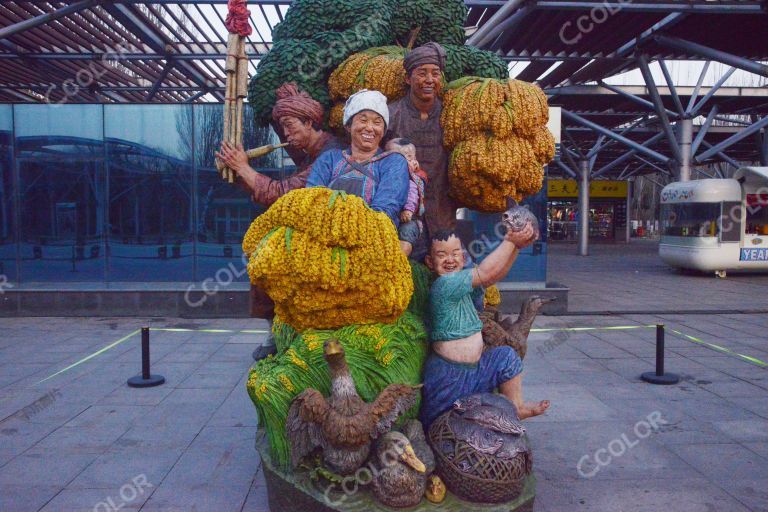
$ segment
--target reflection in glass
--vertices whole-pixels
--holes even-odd
[[[177,121],[193,108],[189,105],[106,105],[105,110],[105,138],[107,150],[109,185],[109,281],[192,281],[194,262],[192,192],[193,177],[192,163],[189,158],[191,141],[178,132]]]
[[[16,268],[17,250],[14,224],[15,220],[14,210],[15,206],[13,182],[12,150],[13,122],[11,105],[0,105],[0,287],[7,282],[16,282],[17,274]]]
[[[98,105],[68,105],[52,107],[47,105],[16,105],[15,110],[15,134],[19,174],[20,208],[19,226],[21,280],[27,282],[87,281],[102,281],[104,277],[104,195],[102,107]]]
[[[547,256],[547,228],[546,224],[547,216],[547,187],[546,180],[541,190],[535,195],[525,199],[522,203],[530,209],[539,221],[540,239],[520,252],[508,274],[501,282],[511,282],[542,283],[546,282]],[[506,232],[501,220],[501,213],[491,214],[469,211],[467,215],[467,220],[471,221],[471,233],[462,235],[470,255],[477,264],[498,246]]]
[[[93,282],[140,282],[155,281],[200,282],[211,278],[221,285],[230,280],[247,282],[240,241],[252,221],[264,208],[253,203],[243,187],[223,181],[215,167],[214,154],[222,139],[222,106],[218,104],[193,105],[0,105],[0,273],[20,282],[88,281]],[[501,216],[470,213],[462,236],[471,242],[478,262],[498,244],[499,236],[495,227]],[[541,240],[521,254],[506,280],[540,282],[546,281],[546,239]],[[295,170],[283,150],[250,162],[254,169],[278,179]],[[250,108],[245,105],[245,148],[252,148],[278,141],[272,129],[256,129]],[[546,185],[541,193],[526,201],[543,224],[546,215]],[[18,189],[14,191],[16,168],[18,172]],[[548,232],[541,224],[542,238]],[[15,147],[17,163],[12,159]]]
[[[242,238],[255,217],[266,209],[253,203],[245,189],[240,184],[229,184],[222,179],[215,166],[215,152],[219,147],[223,131],[223,114],[221,105],[200,105],[194,106],[195,160],[197,171],[197,205],[198,221],[196,229],[197,241],[197,282],[210,278],[225,283],[231,279],[238,281],[248,281],[241,249]],[[251,110],[247,104],[244,109],[244,146],[248,149],[277,142],[277,137],[271,129],[255,128]],[[276,177],[280,175],[280,154],[276,152],[251,162],[251,166],[260,171]],[[191,119],[178,131],[185,133],[192,124]]]
[[[721,207],[721,203],[670,203],[661,205],[662,236],[693,237],[716,237],[719,232],[719,222]]]

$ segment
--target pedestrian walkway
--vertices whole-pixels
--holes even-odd
[[[253,443],[258,418],[244,388],[253,348],[264,341],[263,320],[155,320],[100,318],[16,318],[0,320],[3,336],[0,345],[0,511],[111,511],[268,511],[265,484]],[[539,317],[531,334],[524,378],[528,399],[550,399],[554,404],[545,416],[525,421],[534,447],[534,468],[538,481],[536,512],[674,509],[678,512],[725,510],[731,512],[768,511],[768,369],[759,363],[768,360],[768,318],[764,315],[625,315],[621,316]],[[639,374],[653,369],[655,329],[644,326],[661,322],[667,324],[667,370],[681,374],[681,384],[660,388],[639,381]],[[124,382],[139,371],[140,357],[138,329],[147,323],[152,326],[153,373],[165,375],[167,384],[151,389],[129,389]],[[690,337],[672,335],[673,329]],[[753,363],[735,354],[749,355]]]
[[[628,244],[590,244],[588,256],[578,256],[576,244],[548,243],[548,281],[560,283],[569,287],[568,310],[570,314],[586,314],[640,312],[768,312],[768,273],[756,274],[729,272],[726,279],[717,279],[714,275],[682,271],[670,268],[658,257],[658,241],[634,239]]]

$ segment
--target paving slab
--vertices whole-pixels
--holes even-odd
[[[12,341],[4,338],[0,350],[12,357],[0,369],[9,368],[6,378],[0,375],[0,468],[0,510],[87,511],[109,499],[122,510],[163,511],[268,511],[266,489],[253,440],[259,418],[244,389],[253,350],[266,336],[241,333],[157,332],[153,336],[153,371],[165,375],[168,383],[158,388],[139,390],[127,387],[125,380],[139,372],[140,352],[134,338],[71,368],[66,368],[147,323],[157,328],[237,330],[264,327],[262,322],[242,320],[130,319],[11,319]],[[654,369],[654,329],[617,330],[532,332],[525,364],[525,392],[528,399],[550,398],[553,407],[545,416],[525,421],[534,450],[534,469],[539,483],[534,511],[644,511],[652,509],[754,511],[767,511],[764,481],[768,481],[768,369],[669,335],[667,368],[680,374],[683,380],[675,386],[654,386],[640,381],[639,374]],[[759,336],[768,325],[760,315],[695,315],[641,315],[537,317],[534,328],[562,328],[642,325],[659,321],[703,340],[750,354],[761,354],[768,346]],[[153,485],[133,501],[122,500],[120,490],[141,474]],[[645,437],[637,436],[636,427],[657,411],[665,421]],[[610,463],[601,467],[594,456],[602,449],[611,457]],[[46,346],[43,362],[23,362]],[[30,342],[26,330],[34,330],[37,341]],[[40,384],[41,379],[63,370],[59,375]],[[28,367],[10,370],[16,363]]]

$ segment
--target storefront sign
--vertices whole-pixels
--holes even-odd
[[[768,261],[768,248],[742,248],[741,252],[740,261]]]
[[[662,202],[666,202],[687,201],[693,199],[695,195],[695,188],[685,189],[674,188],[672,189],[662,191],[661,196]]]
[[[599,180],[590,182],[590,198],[627,198],[627,181],[622,181]],[[578,183],[574,180],[569,180],[553,179],[548,181],[548,197],[551,198],[574,198],[578,197]]]

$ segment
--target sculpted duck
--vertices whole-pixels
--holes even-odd
[[[426,475],[430,475],[435,470],[435,459],[434,454],[426,439],[422,424],[419,420],[413,419],[404,421],[400,430],[408,439],[416,455],[422,462],[425,466],[425,471]]]
[[[447,489],[444,483],[438,475],[432,474],[434,475],[429,476],[425,493],[425,497],[431,502],[437,504],[442,503],[446,497]]]
[[[419,386],[392,384],[386,387],[372,403],[365,403],[357,393],[353,379],[345,359],[344,349],[337,339],[328,339],[324,345],[324,357],[331,372],[331,396],[327,399],[315,389],[306,389],[294,398],[287,416],[286,429],[291,448],[291,457],[294,468],[306,456],[318,448],[322,448],[322,460],[327,468],[341,475],[349,475],[362,466],[368,457],[372,440],[389,431],[397,418],[415,404]]]
[[[392,431],[383,436],[377,443],[376,455],[377,463],[377,471],[372,482],[373,493],[377,500],[385,505],[398,508],[415,506],[420,502],[425,493],[427,480],[426,467],[416,454],[408,438],[402,432]]]
[[[494,308],[489,308],[480,315],[483,322],[482,334],[486,350],[498,346],[509,345],[516,351],[521,359],[525,357],[527,350],[527,340],[534,320],[543,306],[555,300],[555,298],[544,298],[536,296],[528,299],[523,303],[517,319],[513,321],[511,315],[503,315]]]

